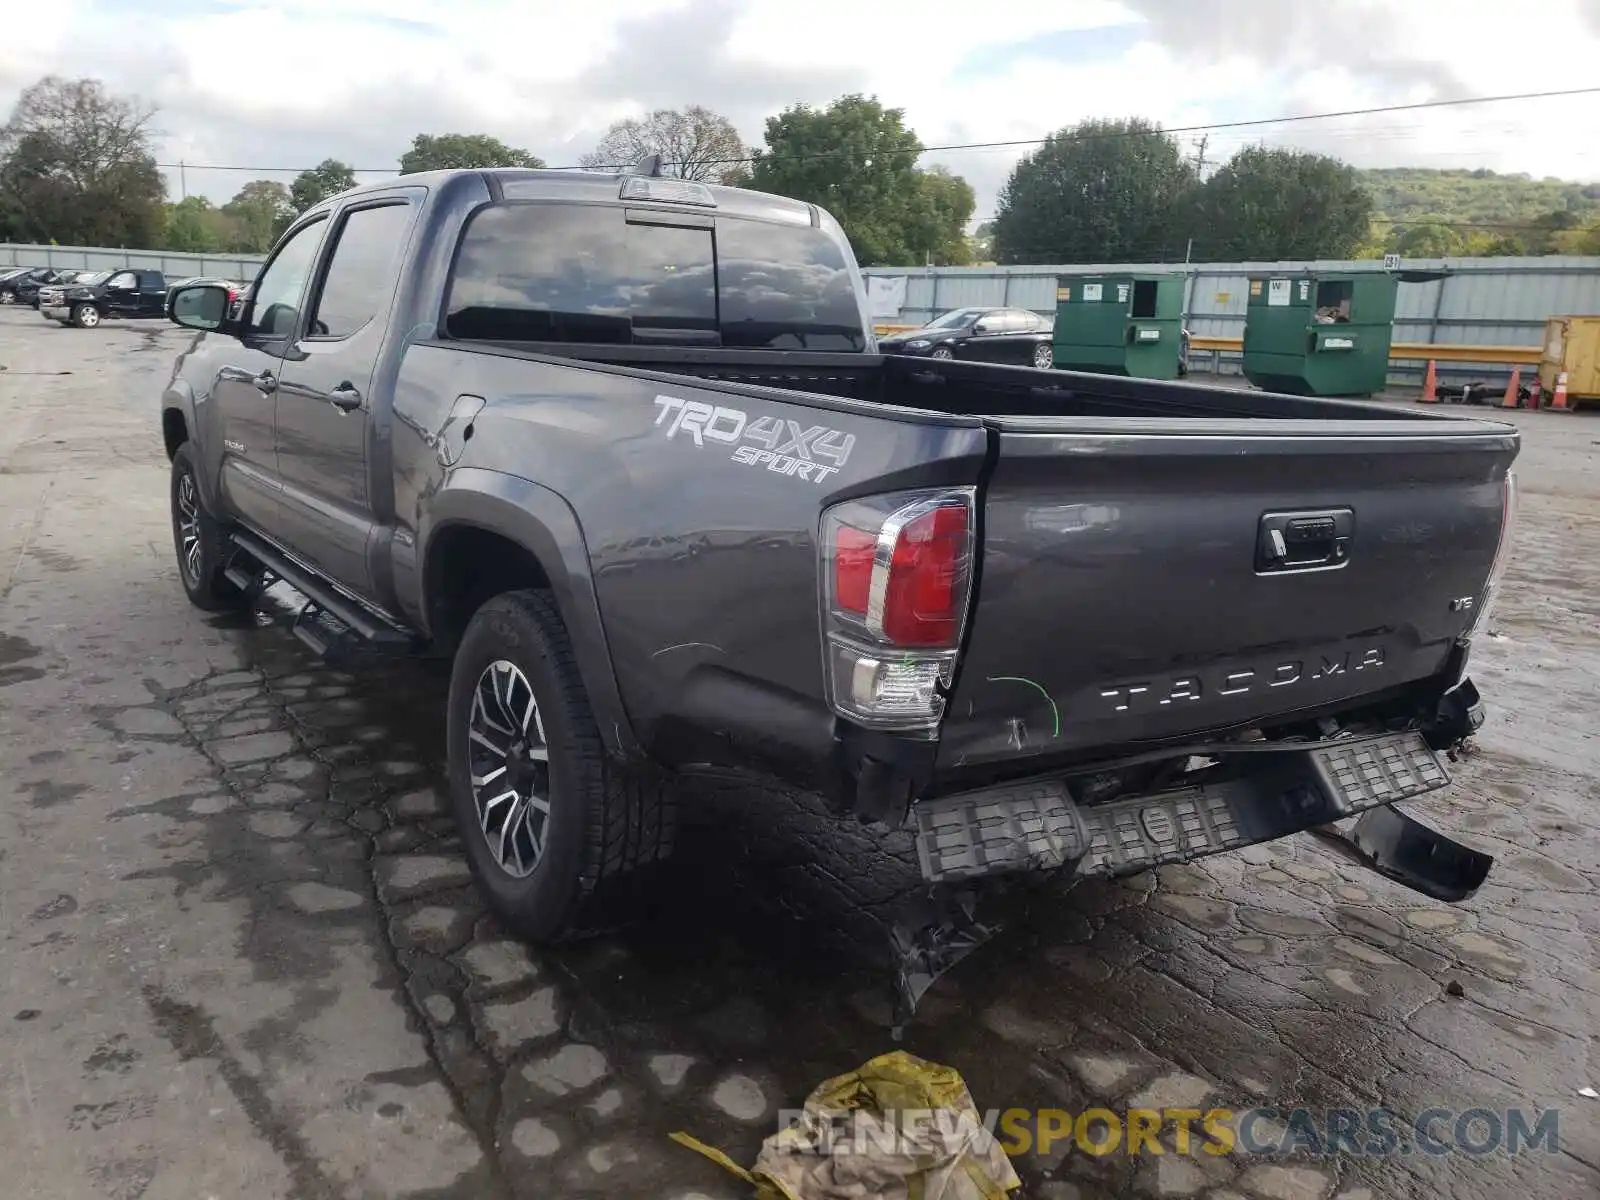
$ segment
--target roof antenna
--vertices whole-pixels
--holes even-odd
[[[660,178],[663,174],[663,163],[661,154],[650,154],[640,161],[633,170],[633,174]]]

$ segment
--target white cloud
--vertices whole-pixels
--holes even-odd
[[[333,156],[361,168],[389,171],[416,132],[489,132],[559,165],[576,162],[611,120],[655,107],[701,103],[727,114],[755,142],[767,116],[796,101],[821,104],[846,91],[869,92],[900,108],[927,145],[1035,138],[1085,117],[1141,115],[1172,126],[1591,84],[1600,54],[1600,0],[1346,0],[1334,7],[1256,0],[1059,0],[1016,16],[961,0],[896,5],[840,0],[544,0],[52,0],[9,27],[0,43],[0,111],[40,74],[91,75],[159,104],[162,162],[187,162],[186,186],[222,201],[261,171],[211,171],[198,163],[296,170]],[[1579,178],[1600,178],[1600,144],[1581,134],[1600,125],[1600,95],[1216,131],[1206,147],[1212,163],[1244,143],[1265,140],[1333,152],[1359,165],[1471,166]],[[973,181],[983,216],[1023,147],[930,154]]]

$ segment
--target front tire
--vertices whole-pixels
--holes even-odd
[[[72,323],[80,328],[87,329],[97,327],[101,321],[101,315],[95,305],[84,303],[74,307],[71,317]]]
[[[473,875],[493,912],[513,931],[532,942],[550,942],[602,928],[622,918],[652,865],[669,857],[674,829],[671,793],[662,781],[623,767],[610,758],[600,738],[578,668],[572,642],[549,592],[529,590],[503,594],[486,602],[471,618],[455,655],[448,704],[448,757],[452,807]]]
[[[1045,370],[1053,369],[1053,346],[1046,344],[1040,344],[1035,347],[1032,356],[1032,365],[1034,369]]]
[[[931,358],[939,360],[952,360],[954,357],[954,351],[947,345],[941,345],[933,349],[930,354]]]
[[[204,611],[221,611],[236,608],[245,601],[245,594],[223,574],[227,561],[228,549],[222,526],[206,511],[201,495],[192,443],[183,443],[172,459],[171,492],[172,526],[180,578],[190,602]]]

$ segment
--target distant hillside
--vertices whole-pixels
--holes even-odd
[[[1585,183],[1547,178],[1538,180],[1524,174],[1500,174],[1487,170],[1442,170],[1419,168],[1368,169],[1359,173],[1375,199],[1375,238],[1392,244],[1400,236],[1395,229],[1423,223],[1457,245],[1415,245],[1413,253],[1431,249],[1454,254],[1469,246],[1473,252],[1546,252],[1559,247],[1547,244],[1553,231],[1591,226],[1600,218],[1600,183]],[[1503,243],[1490,250],[1487,242]]]

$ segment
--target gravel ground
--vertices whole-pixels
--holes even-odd
[[[411,663],[348,674],[322,668],[286,633],[281,602],[244,617],[206,618],[184,602],[173,559],[157,397],[187,334],[155,323],[68,330],[11,308],[0,312],[0,1015],[0,1150],[8,1196],[49,1198],[718,1197],[746,1194],[730,1176],[666,1138],[681,1128],[749,1163],[778,1116],[822,1080],[890,1048],[882,982],[845,949],[866,915],[913,884],[903,844],[832,822],[808,798],[705,783],[678,875],[654,916],[628,935],[546,955],[509,941],[477,904],[443,803],[440,669]],[[980,1107],[1376,1108],[1411,1119],[1428,1109],[1559,1110],[1559,1147],[1517,1155],[1086,1155],[1067,1142],[1016,1158],[1028,1197],[1581,1197],[1600,1191],[1599,1086],[1600,876],[1600,754],[1586,715],[1600,711],[1600,418],[1521,412],[1523,501],[1514,562],[1492,635],[1473,671],[1492,709],[1475,754],[1455,765],[1456,787],[1413,811],[1499,860],[1472,901],[1445,907],[1387,882],[1304,838],[1043,900],[934,987],[903,1045],[961,1070]]]

